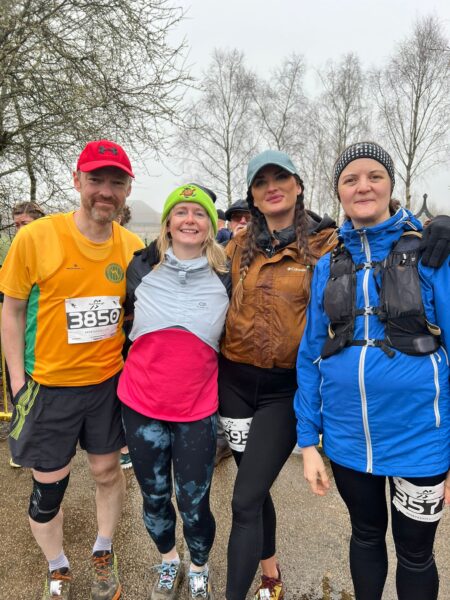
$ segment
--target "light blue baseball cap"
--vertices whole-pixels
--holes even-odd
[[[290,158],[286,153],[276,150],[266,150],[252,158],[248,164],[247,175],[247,187],[250,188],[258,172],[264,167],[268,165],[277,165],[293,175],[300,177],[298,170]]]

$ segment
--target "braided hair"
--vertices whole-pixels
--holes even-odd
[[[231,307],[238,310],[241,304],[243,296],[243,283],[250,266],[254,259],[257,251],[257,240],[259,233],[267,227],[265,216],[254,204],[251,189],[249,187],[246,199],[252,216],[251,220],[247,227],[247,232],[245,240],[245,245],[241,257],[239,270],[240,276],[239,280],[233,291]],[[310,274],[305,279],[305,288],[309,289],[311,273],[317,257],[314,257],[309,247],[308,240],[308,219],[304,204],[304,187],[302,179],[297,175],[293,175],[298,183],[301,187],[301,192],[297,197],[295,208],[293,223],[299,255],[303,260]]]

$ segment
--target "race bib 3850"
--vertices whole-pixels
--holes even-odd
[[[106,339],[112,337],[116,334],[121,312],[120,296],[98,296],[96,297],[70,298],[65,300],[68,341],[69,344],[75,344],[93,342]]]

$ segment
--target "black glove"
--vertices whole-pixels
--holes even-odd
[[[448,258],[450,251],[450,216],[441,215],[434,218],[424,230],[421,243],[419,247],[422,253],[421,258],[423,265],[435,268],[440,267]]]

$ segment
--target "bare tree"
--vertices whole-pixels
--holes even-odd
[[[123,143],[137,155],[144,149],[154,154],[164,149],[166,132],[164,126],[180,117],[180,87],[190,79],[183,69],[182,45],[173,47],[166,38],[183,16],[181,10],[173,7],[168,0],[8,0],[2,0],[0,20],[0,205],[7,209],[18,197],[12,191],[28,180],[26,199],[43,201],[56,197],[61,201],[66,190],[63,183],[76,156],[87,140],[111,137]]]
[[[254,151],[256,144],[256,138],[253,125],[254,107],[253,103],[254,77],[244,64],[244,55],[236,50],[225,51],[216,49],[213,53],[212,60],[199,84],[199,98],[188,105],[186,122],[180,130],[175,150],[183,161],[184,171],[200,178],[203,183],[211,186],[214,191],[225,198],[227,206],[231,204],[236,195],[241,195],[245,188],[244,170],[250,156]]]
[[[343,56],[338,63],[328,62],[326,67],[318,72],[320,82],[322,87],[322,91],[310,116],[310,133],[316,149],[310,152],[319,167],[314,170],[316,179],[314,187],[316,197],[311,199],[323,209],[326,203],[334,219],[339,220],[340,204],[334,193],[333,186],[333,164],[339,155],[350,143],[358,141],[367,136],[370,128],[369,123],[369,111],[365,101],[365,77],[360,65],[358,56],[352,53]]]
[[[399,174],[405,185],[406,207],[411,208],[412,183],[423,172],[444,160],[448,156],[449,142],[448,138],[450,119],[450,77],[449,42],[438,19],[432,15],[418,20],[411,36],[400,44],[385,69],[375,72],[373,78],[377,93],[376,97],[382,129],[397,158]]]
[[[294,54],[283,61],[282,65],[269,74],[269,78],[258,80],[254,93],[255,103],[258,109],[261,133],[264,141],[269,147],[278,149],[290,154],[292,158],[300,156],[304,146],[303,137],[303,122],[308,105],[307,99],[303,87],[303,81],[305,73],[305,64],[302,56]]]

